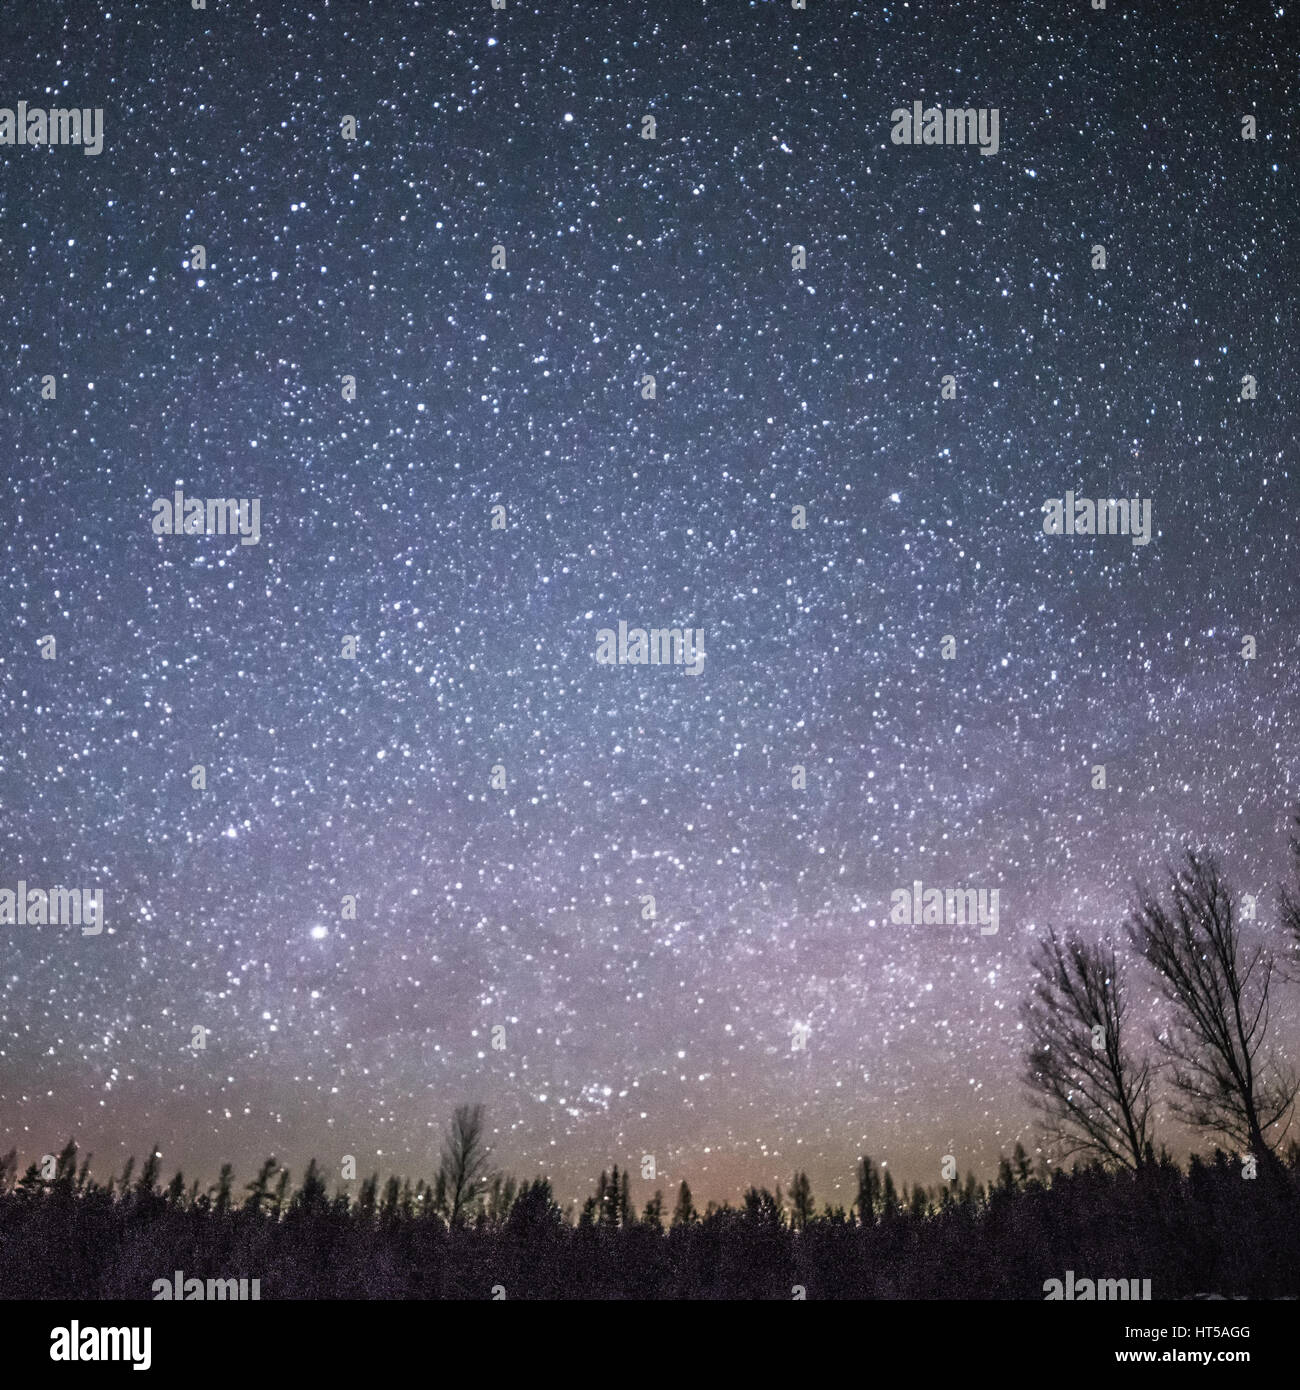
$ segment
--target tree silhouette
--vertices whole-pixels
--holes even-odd
[[[1130,920],[1130,938],[1156,972],[1163,995],[1173,1008],[1174,1026],[1157,1040],[1170,1060],[1174,1111],[1194,1127],[1220,1133],[1273,1169],[1277,1163],[1268,1134],[1276,1129],[1279,1140],[1298,1091],[1295,1074],[1284,1070],[1276,1058],[1261,1055],[1268,1029],[1273,962],[1260,945],[1247,958],[1229,890],[1213,857],[1188,853],[1186,867],[1173,877],[1171,906],[1166,907],[1152,892],[1143,892]]]
[[[618,1190],[618,1200],[617,1204],[618,1222],[619,1226],[626,1226],[631,1223],[632,1209],[630,1195],[629,1170],[625,1167],[621,1179],[621,1183]]]
[[[276,1160],[272,1157],[265,1160],[256,1178],[246,1186],[245,1190],[249,1193],[244,1205],[244,1210],[256,1214],[261,1214],[262,1204],[269,1198],[269,1185],[271,1177],[276,1169]]]
[[[551,1184],[548,1179],[539,1177],[523,1185],[511,1207],[506,1220],[506,1231],[516,1239],[528,1236],[536,1238],[544,1231],[557,1229],[563,1223],[563,1215],[554,1200]]]
[[[1296,982],[1300,982],[1300,833],[1300,808],[1292,814],[1293,831],[1289,839],[1292,862],[1293,886],[1284,886],[1281,895],[1281,916],[1284,929],[1290,937],[1291,957],[1289,963],[1289,977]]]
[[[687,1182],[683,1180],[680,1185],[671,1223],[673,1228],[689,1227],[698,1223],[699,1217],[694,1205],[691,1190]]]
[[[23,1197],[30,1200],[43,1195],[45,1190],[45,1183],[41,1176],[40,1169],[36,1161],[32,1161],[17,1184],[17,1192]]]
[[[1027,1153],[1024,1148],[1022,1143],[1018,1141],[1015,1146],[1013,1156],[1018,1188],[1022,1191],[1027,1189],[1031,1180],[1031,1169]]]
[[[517,1185],[514,1176],[497,1173],[492,1178],[484,1195],[484,1201],[487,1218],[493,1223],[499,1225],[505,1221],[517,1196]]]
[[[642,1223],[657,1230],[663,1230],[663,1206],[664,1200],[662,1191],[656,1190],[654,1194],[646,1203],[643,1210]]]
[[[75,1186],[77,1147],[74,1140],[70,1138],[57,1156],[55,1175],[49,1186],[51,1192],[65,1198],[70,1198],[73,1194]]]
[[[285,1210],[290,1180],[290,1174],[289,1169],[285,1168],[280,1170],[279,1178],[270,1205],[270,1212],[272,1219],[278,1221]]]
[[[859,1221],[864,1225],[873,1225],[881,1205],[881,1183],[880,1176],[870,1158],[864,1155],[859,1161],[857,1173],[857,1206]]]
[[[779,1195],[774,1195],[765,1187],[759,1189],[752,1186],[745,1193],[743,1198],[745,1218],[757,1226],[771,1228],[784,1226],[784,1215]]]
[[[488,1171],[487,1152],[484,1131],[484,1111],[481,1105],[462,1105],[457,1107],[446,1135],[440,1159],[439,1178],[444,1185],[448,1224],[454,1229],[462,1225],[474,1203]]]
[[[793,1175],[790,1188],[791,1216],[791,1227],[795,1230],[804,1230],[813,1218],[815,1209],[813,1196],[809,1179],[804,1171],[800,1170]]]
[[[230,1210],[231,1200],[231,1191],[233,1179],[233,1166],[229,1163],[223,1163],[220,1170],[215,1203],[215,1208],[218,1213],[225,1213]]]
[[[897,1217],[901,1210],[893,1177],[889,1171],[885,1169],[883,1184],[881,1208],[882,1219],[891,1220]]]
[[[161,1153],[159,1147],[156,1143],[151,1149],[136,1186],[136,1191],[139,1198],[144,1199],[153,1197],[156,1193],[161,1164]]]
[[[1051,927],[1045,939],[1038,942],[1030,958],[1037,977],[1031,998],[1021,1005],[1021,1019],[1027,1035],[1025,1078],[1031,1089],[1031,1102],[1041,1113],[1048,1140],[1067,1158],[1083,1154],[1135,1170],[1142,1165],[1148,1140],[1151,1105],[1151,1064],[1133,1060],[1127,1048],[1127,994],[1113,947],[1072,937],[1062,941]]]
[[[312,1158],[306,1169],[301,1187],[294,1195],[287,1209],[291,1215],[309,1214],[313,1215],[322,1212],[328,1204],[327,1187],[316,1160]]]

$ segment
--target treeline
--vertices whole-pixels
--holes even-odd
[[[662,1190],[635,1209],[628,1171],[604,1173],[582,1207],[561,1210],[545,1177],[522,1182],[490,1169],[482,1107],[460,1106],[449,1126],[433,1182],[371,1177],[331,1196],[323,1169],[312,1159],[297,1189],[273,1157],[236,1193],[231,1165],[206,1189],[177,1173],[164,1185],[156,1146],[136,1177],[133,1159],[120,1176],[98,1184],[72,1141],[18,1178],[14,1152],[0,1160],[0,1297],[149,1297],[156,1279],[259,1279],[264,1298],[792,1298],[1018,1298],[1040,1298],[1049,1278],[1150,1279],[1156,1299],[1204,1292],[1261,1297],[1300,1295],[1300,1147],[1287,1140],[1300,1082],[1278,1034],[1280,991],[1300,978],[1300,838],[1292,838],[1295,886],[1283,890],[1270,952],[1253,897],[1236,898],[1212,855],[1191,853],[1161,894],[1141,886],[1126,924],[1129,949],[1050,929],[1033,950],[1034,989],[1023,1005],[1025,1078],[1052,1152],[1073,1167],[1033,1165],[1020,1144],[990,1186],[953,1176],[935,1188],[896,1186],[892,1174],[861,1158],[853,1203],[817,1207],[806,1173],[794,1173],[787,1193],[750,1187],[739,1207],[711,1202],[701,1215],[684,1181],[668,1214]],[[1153,1145],[1157,1086],[1178,1118],[1216,1144],[1211,1160],[1193,1156],[1185,1172]],[[1129,971],[1143,969],[1164,1000],[1162,1024],[1144,1041],[1131,1014]]]
[[[259,1278],[262,1299],[814,1299],[1043,1299],[1045,1280],[1065,1278],[1150,1279],[1155,1300],[1204,1294],[1261,1298],[1300,1297],[1300,1149],[1293,1144],[1275,1173],[1247,1180],[1240,1160],[1219,1152],[1181,1168],[1163,1151],[1135,1170],[1076,1163],[1070,1171],[1031,1164],[1020,1146],[987,1186],[974,1179],[900,1189],[867,1158],[858,1163],[856,1202],[816,1209],[808,1178],[797,1172],[787,1194],[751,1187],[739,1206],[710,1203],[701,1215],[683,1181],[669,1216],[660,1190],[635,1211],[627,1172],[603,1174],[582,1209],[561,1210],[545,1177],[521,1182],[500,1174],[465,1178],[442,1166],[434,1183],[370,1177],[355,1194],[328,1192],[318,1163],[310,1163],[296,1189],[272,1159],[236,1194],[230,1166],[204,1191],[178,1174],[162,1186],[157,1155],[100,1185],[69,1142],[49,1179],[33,1163],[17,1182],[13,1153],[0,1160],[0,1298],[150,1299],[156,1280]]]

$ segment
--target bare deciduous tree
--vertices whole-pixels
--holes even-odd
[[[1125,1025],[1127,998],[1114,950],[1109,943],[1085,943],[1073,935],[1062,941],[1050,927],[1047,938],[1038,942],[1030,959],[1038,978],[1031,998],[1022,1005],[1021,1015],[1028,1037],[1025,1077],[1049,1138],[1067,1157],[1083,1153],[1136,1171],[1146,1160],[1150,1140],[1151,1066],[1146,1059],[1135,1060],[1128,1051]]]
[[[1300,835],[1293,833],[1290,839],[1295,888],[1284,887],[1281,896],[1281,915],[1283,928],[1290,937],[1291,958],[1287,965],[1288,977],[1300,983]],[[1300,810],[1292,816],[1292,824],[1300,831]]]
[[[460,1105],[456,1110],[447,1131],[441,1155],[438,1182],[444,1188],[448,1222],[454,1228],[463,1223],[488,1177],[487,1148],[484,1136],[484,1111],[481,1105]]]
[[[1274,962],[1261,945],[1248,952],[1242,940],[1230,892],[1213,857],[1189,853],[1185,869],[1172,875],[1172,904],[1168,908],[1150,891],[1141,892],[1128,926],[1133,943],[1156,971],[1162,992],[1173,1009],[1172,1028],[1158,1039],[1170,1061],[1174,1112],[1193,1126],[1224,1135],[1241,1149],[1272,1165],[1298,1090],[1295,1076],[1262,1050],[1267,1035]]]

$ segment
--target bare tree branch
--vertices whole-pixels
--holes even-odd
[[[1124,1024],[1128,1005],[1114,949],[1108,944],[1088,944],[1071,935],[1063,942],[1051,927],[1046,938],[1038,942],[1030,960],[1038,976],[1032,997],[1022,1005],[1021,1016],[1028,1035],[1025,1077],[1049,1138],[1067,1157],[1083,1153],[1133,1170],[1141,1167],[1150,1148],[1151,1066],[1145,1059],[1135,1061],[1126,1050]]]
[[[1227,1136],[1241,1150],[1272,1162],[1298,1091],[1296,1078],[1272,1055],[1264,1055],[1274,961],[1260,946],[1256,948],[1243,968],[1243,946],[1230,892],[1213,857],[1189,853],[1185,869],[1172,877],[1172,904],[1167,907],[1150,891],[1139,889],[1139,902],[1129,920],[1130,939],[1155,970],[1163,995],[1173,1008],[1173,1027],[1157,1040],[1170,1061],[1175,1113],[1192,1125]]]

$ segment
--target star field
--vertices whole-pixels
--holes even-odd
[[[428,1176],[453,1106],[486,1103],[496,1163],[578,1197],[601,1167],[654,1154],[664,1190],[686,1176],[701,1203],[806,1167],[819,1198],[847,1199],[860,1152],[929,1183],[946,1152],[979,1173],[1033,1128],[1018,1082],[1027,947],[1048,921],[1116,932],[1132,889],[1190,843],[1219,848],[1236,887],[1270,896],[1285,870],[1286,810],[1300,792],[1297,716],[1294,16],[1279,6],[902,5],[737,3],[227,7],[131,5],[75,16],[23,5],[0,61],[0,104],[103,106],[104,150],[0,148],[0,318],[7,467],[0,492],[0,882],[103,887],[108,929],[0,926],[0,1138],[30,1159],[74,1133],[100,1173],[159,1141],[165,1173],[250,1175],[264,1156]],[[889,924],[890,891],[915,881],[1000,889],[1000,933]],[[1000,108],[1000,151],[892,145],[889,111],[912,103]],[[1153,499],[1152,541],[1043,534],[1042,503],[1065,494]],[[597,631],[619,624],[703,629],[704,671],[596,664]],[[261,539],[152,534],[150,505],[180,488],[191,498],[260,498]]]

